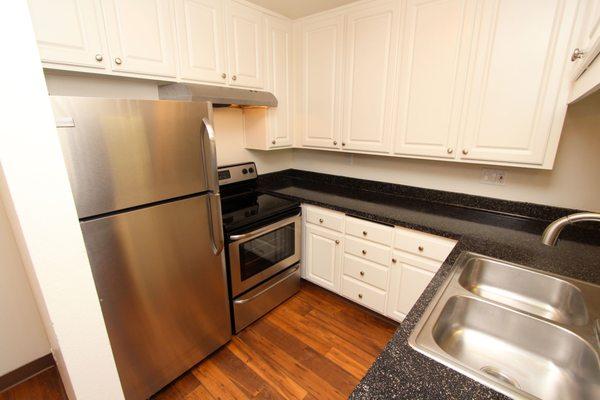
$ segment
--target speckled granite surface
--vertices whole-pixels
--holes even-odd
[[[600,231],[596,229],[570,228],[562,235],[557,247],[548,247],[541,244],[540,235],[549,221],[573,211],[564,209],[523,203],[514,203],[498,200],[378,183],[372,185],[368,182],[292,170],[268,175],[261,179],[260,188],[263,191],[340,211],[359,217],[418,230],[456,239],[458,243],[388,344],[351,395],[350,399],[505,399],[503,395],[418,353],[408,345],[407,339],[429,303],[450,272],[454,261],[462,251],[471,251],[590,282],[600,284]]]

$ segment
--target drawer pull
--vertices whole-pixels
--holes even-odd
[[[340,241],[339,240],[335,240],[335,244],[338,245],[339,245]]]
[[[323,219],[320,218],[319,221],[319,223],[323,223],[324,222]]]
[[[367,234],[367,231],[364,231],[362,232],[363,236],[367,236],[368,232]]]
[[[361,299],[363,298],[363,295],[362,294],[358,294],[358,298]]]
[[[397,260],[394,258],[392,258],[391,262],[392,260],[392,263],[397,263]]]
[[[362,254],[365,255],[367,254],[367,251],[366,250],[362,250]]]
[[[420,252],[424,251],[424,248],[421,244],[419,247],[418,245],[418,249]]]
[[[360,275],[363,276],[365,275],[364,271],[360,271]]]

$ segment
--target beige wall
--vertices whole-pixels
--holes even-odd
[[[554,168],[550,171],[519,168],[498,167],[508,172],[504,187],[480,183],[483,166],[435,161],[362,155],[351,155],[324,151],[294,150],[293,161],[294,168],[372,180],[383,181],[420,187],[451,191],[518,201],[523,201],[572,208],[600,211],[600,92],[591,97],[569,107]]]
[[[29,283],[11,227],[2,201],[0,198],[0,315],[2,319],[0,326],[0,376],[16,369],[38,358],[50,353],[50,346]]]

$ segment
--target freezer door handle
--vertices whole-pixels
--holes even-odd
[[[205,153],[206,166],[205,171],[206,169],[207,181],[208,189],[214,193],[219,193],[219,185],[217,171],[217,160],[215,138],[215,134],[214,129],[208,117],[204,117],[203,122],[205,127],[206,135],[208,139],[208,150],[206,155]]]
[[[212,250],[215,255],[219,255],[224,249],[224,237],[222,225],[221,206],[221,201],[219,193],[210,193],[208,197],[210,233],[212,245]]]

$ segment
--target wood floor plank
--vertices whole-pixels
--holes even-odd
[[[304,281],[300,292],[234,337],[231,341],[154,396],[153,400],[288,400],[345,399],[359,381],[395,331],[397,325],[339,296]],[[54,368],[0,394],[0,400],[28,400],[32,399],[67,400],[59,375]]]

